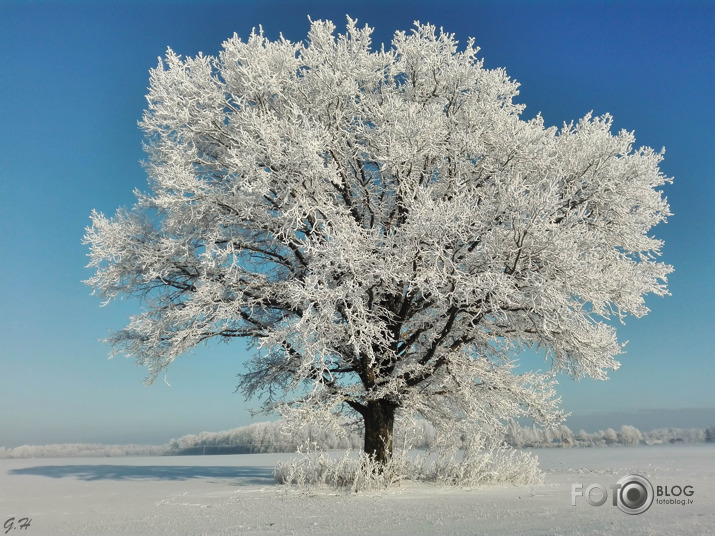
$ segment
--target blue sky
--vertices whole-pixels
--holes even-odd
[[[666,241],[663,259],[676,267],[669,284],[673,296],[648,300],[653,312],[643,319],[630,319],[619,337],[630,342],[620,368],[608,382],[562,380],[559,387],[565,409],[573,413],[566,424],[575,430],[632,424],[642,428],[715,425],[715,371],[712,306],[715,302],[713,224],[715,152],[715,4],[708,2],[527,2],[523,1],[425,2],[150,2],[53,2],[4,0],[0,5],[0,404],[0,446],[53,442],[162,443],[184,434],[227,429],[251,422],[247,404],[233,389],[248,353],[242,343],[203,348],[177,361],[153,387],[143,386],[144,370],[123,357],[107,360],[108,348],[98,341],[138,309],[135,302],[119,302],[104,308],[81,281],[90,276],[82,237],[93,207],[108,214],[133,202],[132,189],[145,187],[141,133],[136,125],[144,106],[149,71],[169,46],[182,55],[215,54],[233,31],[244,37],[260,23],[268,36],[303,40],[309,27],[307,16],[332,19],[341,28],[347,13],[376,28],[374,41],[389,43],[394,30],[410,28],[414,20],[433,23],[455,34],[462,42],[474,35],[487,67],[503,67],[522,84],[519,101],[525,104],[527,118],[541,111],[547,124],[558,125],[589,113],[612,113],[616,129],[634,130],[638,144],[667,149],[662,171],[676,179],[666,190],[674,216],[654,233]]]

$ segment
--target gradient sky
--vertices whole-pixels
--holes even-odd
[[[671,297],[650,299],[651,313],[643,319],[629,319],[618,335],[629,342],[621,367],[608,382],[562,380],[559,387],[565,410],[573,412],[566,424],[575,430],[632,424],[646,430],[659,426],[715,426],[715,371],[712,306],[715,302],[713,223],[715,152],[715,5],[711,2],[536,2],[498,1],[450,2],[192,2],[26,1],[1,0],[0,13],[0,446],[61,442],[158,443],[189,433],[228,429],[252,422],[248,409],[257,405],[234,393],[237,375],[248,355],[244,344],[210,345],[176,361],[152,388],[142,383],[146,371],[123,357],[107,360],[109,347],[98,341],[138,309],[136,302],[117,302],[104,308],[81,281],[90,277],[82,237],[93,207],[108,214],[133,203],[132,189],[145,187],[141,133],[136,125],[144,106],[149,71],[169,45],[181,55],[216,54],[224,40],[236,32],[244,38],[260,23],[270,38],[304,39],[309,26],[307,17],[332,19],[341,29],[347,13],[376,28],[373,41],[389,43],[394,30],[411,28],[414,19],[442,26],[463,42],[474,35],[487,67],[501,67],[522,84],[519,102],[526,104],[526,118],[541,111],[547,124],[560,126],[589,112],[613,114],[615,129],[635,130],[637,144],[667,149],[662,171],[676,179],[666,190],[674,216],[654,232],[666,241],[663,259],[677,269],[670,279]]]

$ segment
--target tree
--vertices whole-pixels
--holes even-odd
[[[604,379],[623,349],[609,320],[646,314],[645,294],[665,295],[669,266],[655,261],[663,244],[647,233],[670,214],[659,187],[669,181],[658,169],[663,154],[648,148],[633,149],[633,133],[611,133],[611,116],[587,117],[561,128],[545,127],[543,118],[521,119],[522,105],[513,102],[519,87],[502,69],[485,69],[472,39],[460,50],[453,35],[416,23],[412,33],[396,32],[390,49],[371,50],[371,29],[348,19],[346,34],[336,36],[332,22],[313,21],[306,43],[267,39],[260,30],[244,42],[234,34],[218,55],[182,59],[170,49],[151,74],[147,108],[140,124],[146,134],[149,193],[136,192],[137,205],[110,218],[94,211],[85,237],[95,274],[86,282],[108,302],[122,295],[142,298],[145,310],[108,339],[115,350],[148,367],[150,383],[179,355],[207,340],[250,339],[257,349],[238,385],[246,397],[262,397],[264,410],[303,406],[321,414],[352,413],[364,421],[364,450],[381,462],[390,459],[395,415],[420,415],[440,429],[502,431],[505,419],[526,416],[550,426],[561,418],[554,395],[554,372]],[[539,349],[549,362],[546,372],[516,369],[515,355],[522,349]]]
[[[618,436],[614,429],[610,428],[608,428],[602,435],[602,436],[608,446],[609,445],[616,444],[618,441]]]
[[[643,440],[643,436],[641,432],[636,427],[629,425],[623,425],[620,430],[620,432],[618,435],[621,443],[628,446],[636,446]]]

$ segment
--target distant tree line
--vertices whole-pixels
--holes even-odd
[[[83,457],[112,457],[135,456],[153,456],[164,455],[167,450],[167,445],[114,445],[78,443],[66,443],[64,444],[30,445],[24,445],[13,448],[0,447],[0,459],[5,458],[54,458]]]
[[[646,432],[642,432],[636,427],[629,425],[624,425],[617,431],[612,428],[589,433],[582,429],[575,433],[565,425],[548,428],[525,427],[512,423],[507,429],[505,440],[508,444],[518,448],[533,447],[567,446],[582,447],[596,447],[617,445],[628,446],[702,442],[708,440],[708,430],[712,431],[711,436],[715,437],[715,426],[707,429],[695,428],[659,428]]]
[[[0,447],[0,458],[103,457],[179,455],[207,455],[294,452],[307,445],[325,450],[360,450],[363,444],[362,429],[358,426],[345,425],[344,434],[339,434],[318,425],[307,425],[297,432],[287,433],[282,421],[261,422],[221,432],[204,432],[186,435],[162,445],[110,445],[77,443],[67,444],[25,445],[13,448]],[[704,428],[659,428],[644,433],[634,426],[624,425],[617,431],[611,428],[590,433],[582,429],[575,433],[565,425],[550,427],[522,426],[512,421],[507,428],[504,441],[515,448],[627,446],[709,442],[715,442],[715,426]],[[435,445],[437,434],[435,429],[427,420],[412,424],[409,430],[396,429],[395,444],[398,448],[417,449],[429,449]]]
[[[287,434],[281,421],[274,422],[261,422],[226,431],[216,432],[204,432],[182,436],[169,442],[167,454],[174,455],[211,454],[275,453],[280,452],[295,452],[300,446],[308,444],[317,445],[326,450],[338,449],[342,450],[362,448],[362,438],[357,432],[357,428],[353,431],[347,429],[341,438],[334,433],[316,425],[307,425],[298,432]]]
[[[169,443],[169,454],[219,454],[222,448],[227,453],[255,453],[292,452],[307,444],[316,445],[325,450],[362,449],[362,437],[360,427],[347,430],[344,436],[339,437],[327,430],[314,425],[305,426],[299,433],[285,434],[281,421],[258,423],[228,431],[215,433],[203,432],[197,435],[187,435]],[[507,429],[503,442],[517,448],[536,448],[565,446],[582,447],[651,445],[677,443],[694,443],[715,440],[715,427],[705,428],[661,428],[643,432],[631,425],[622,425],[618,431],[611,428],[590,433],[580,429],[576,434],[567,426],[542,427],[522,426],[512,421]],[[395,433],[395,446],[415,449],[431,449],[438,437],[435,429],[428,421],[421,421],[407,430],[397,429]]]

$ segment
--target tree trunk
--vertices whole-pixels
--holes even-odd
[[[395,405],[384,401],[369,401],[363,415],[365,428],[364,447],[364,452],[373,457],[378,463],[383,464],[390,460],[393,450],[393,435],[395,412],[396,408]]]

